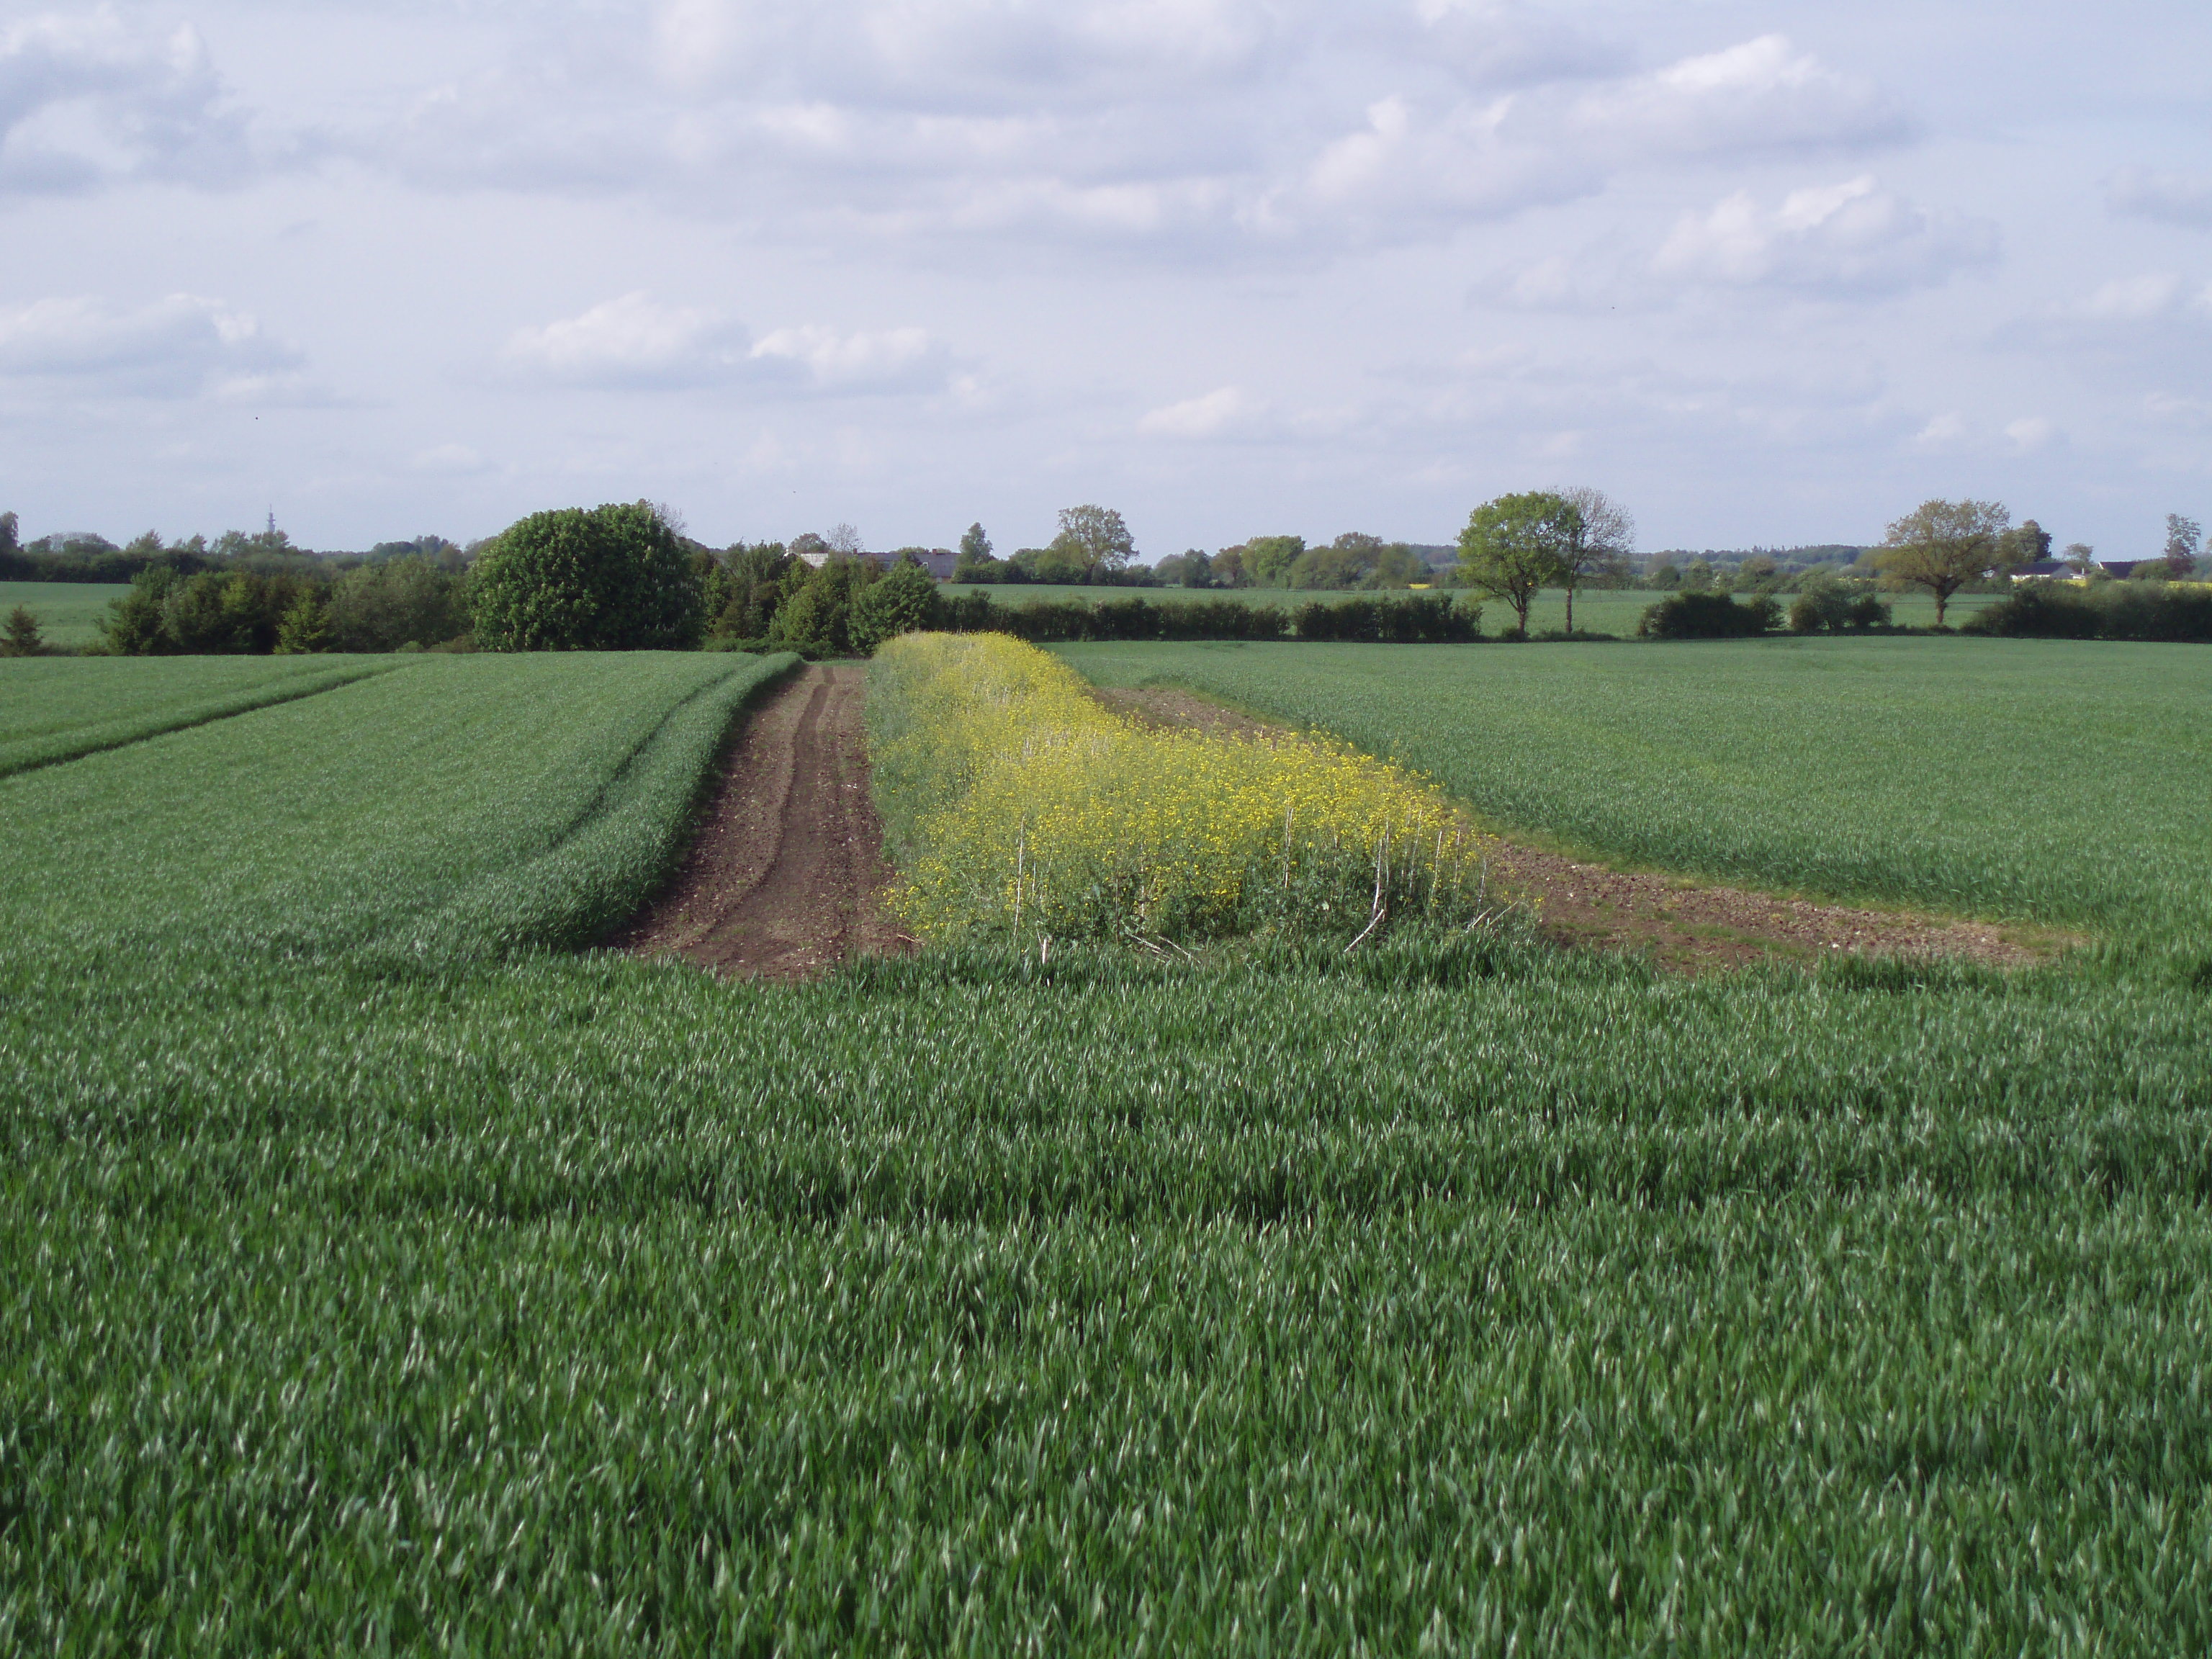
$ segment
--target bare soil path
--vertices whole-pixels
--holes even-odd
[[[779,978],[810,977],[857,953],[892,953],[908,947],[874,902],[888,875],[870,793],[862,712],[866,670],[850,664],[805,667],[754,708],[738,730],[722,780],[676,878],[649,908],[609,942],[647,957],[672,954],[726,975]]]
[[[1999,967],[2023,966],[2048,959],[2077,939],[2047,930],[2020,929],[1898,910],[1875,910],[1823,904],[1652,872],[1620,871],[1503,839],[1492,858],[1491,878],[1501,894],[1533,908],[1542,932],[1564,945],[1650,952],[1663,966],[1691,973],[1738,967],[1759,959],[1809,961],[1832,955],[1951,957]],[[1117,713],[1153,725],[1244,736],[1282,730],[1177,689],[1098,689],[1098,700]]]

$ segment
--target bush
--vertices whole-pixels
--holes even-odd
[[[2007,600],[1984,609],[1965,624],[1962,631],[2004,637],[2124,640],[2179,642],[2212,642],[2212,589],[2154,583],[2114,582],[2083,589],[2070,586],[2038,582],[2021,585]]]
[[[441,569],[428,558],[416,554],[359,567],[338,579],[328,605],[328,630],[334,648],[345,652],[377,653],[394,651],[410,643],[427,647],[454,638],[467,630],[468,617],[464,578]]]
[[[1772,630],[1781,620],[1780,606],[1771,596],[1759,595],[1741,604],[1724,594],[1686,590],[1676,592],[1647,608],[1638,623],[1638,635],[1664,639],[1711,639],[1754,636]]]
[[[1893,614],[1889,606],[1871,593],[1855,593],[1840,584],[1831,580],[1808,584],[1804,592],[1792,603],[1788,614],[1788,627],[1795,633],[1865,631],[1893,625]]]
[[[899,635],[928,627],[937,604],[937,584],[920,565],[902,562],[884,575],[859,589],[853,596],[850,635],[854,650],[871,655],[880,644]]]
[[[545,512],[524,519],[499,536],[477,561],[471,586],[476,642],[489,650],[578,649],[688,649],[697,645],[704,623],[702,584],[687,548],[653,507],[639,503]]]
[[[46,648],[39,622],[27,606],[18,603],[10,611],[0,633],[0,656],[35,656],[44,654]]]
[[[1962,626],[1961,632],[2012,637],[2086,639],[2097,637],[2102,630],[2103,620],[2100,607],[2091,603],[2082,589],[2038,582],[2021,585],[2009,598],[1969,617]]]
[[[127,593],[114,602],[103,625],[106,650],[116,654],[269,654],[276,647],[285,617],[314,588],[312,583],[288,574],[264,575],[245,570],[204,570],[186,576],[165,565],[142,568]]]

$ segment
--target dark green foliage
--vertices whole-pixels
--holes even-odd
[[[857,591],[853,598],[849,629],[853,648],[864,654],[872,653],[878,646],[898,635],[928,627],[938,604],[937,583],[919,564],[903,560],[878,579]]]
[[[803,578],[808,568],[779,543],[733,544],[721,558],[723,603],[709,626],[710,637],[720,640],[764,640],[787,585]]]
[[[480,556],[472,574],[471,600],[476,640],[483,648],[498,651],[678,649],[696,646],[705,624],[700,579],[678,535],[652,506],[639,502],[538,513],[509,527]]]
[[[185,574],[166,564],[142,568],[127,592],[114,601],[102,629],[107,650],[119,655],[204,655],[268,654],[275,650],[285,616],[315,586],[313,580],[282,571],[267,575],[246,568],[208,569]]]
[[[331,648],[353,653],[389,652],[410,645],[425,647],[449,641],[469,630],[467,578],[443,568],[424,555],[410,554],[360,566],[337,579],[327,608]]]
[[[1647,607],[1638,628],[1638,635],[1672,640],[1738,638],[1757,635],[1772,630],[1782,618],[1779,605],[1771,596],[1759,595],[1741,604],[1725,594],[1685,589]]]
[[[1863,632],[1890,627],[1893,620],[1890,607],[1872,593],[1856,592],[1832,579],[1808,583],[1790,607],[1787,622],[1790,630],[1798,634]]]
[[[878,578],[878,568],[872,561],[832,555],[817,566],[797,565],[784,580],[782,596],[769,624],[768,637],[776,649],[794,651],[816,659],[851,655],[855,652],[853,610],[856,597]]]
[[[1296,635],[1299,640],[1410,643],[1452,643],[1473,641],[1481,637],[1481,606],[1458,602],[1451,594],[1434,594],[1373,599],[1356,599],[1328,603],[1312,602],[1298,607],[1295,620]]]
[[[2008,599],[1982,610],[1963,625],[1961,631],[2021,638],[2106,639],[2173,642],[2212,642],[2212,588],[2151,583],[2100,583],[2083,589],[2069,585],[2036,582],[2021,584]]]
[[[310,588],[301,593],[281,619],[273,653],[280,655],[310,654],[330,650],[333,634],[329,606],[319,590]]]
[[[39,621],[26,605],[18,604],[9,611],[0,635],[0,656],[23,657],[42,655],[46,648]]]

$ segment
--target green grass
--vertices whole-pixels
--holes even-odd
[[[0,618],[21,604],[39,620],[46,644],[74,648],[93,644],[100,637],[100,627],[112,601],[129,592],[128,584],[0,581]]]
[[[1419,767],[1500,828],[1541,833],[1596,854],[1696,874],[2202,945],[2212,935],[2212,653],[2185,646],[1881,638],[1534,647],[1124,644],[1054,647],[1086,675],[1109,685],[1170,680],[1297,723],[1313,724]]]
[[[2203,1650],[2212,1626],[2212,1030],[2204,989],[2116,961],[2027,975],[1859,964],[1691,981],[1491,936],[1152,966],[1105,951],[1029,961],[962,954],[867,966],[812,987],[725,984],[680,967],[546,950],[650,883],[732,703],[763,668],[738,658],[452,659],[1,781],[0,981],[0,1650],[32,1652],[1330,1652],[2153,1654]],[[1498,663],[1497,702],[1557,688],[1550,662],[1699,659],[1724,681],[1772,684],[1753,713],[1811,744],[1834,723],[1819,650],[1738,669],[1734,648],[1291,648],[1196,656],[1426,732],[1437,662]],[[1633,709],[1650,732],[1705,719],[1698,679],[1660,672]],[[1310,681],[1328,661],[1395,663],[1400,689]],[[1983,831],[1979,879],[2002,891],[2013,848]],[[599,855],[558,862],[598,823],[619,829]],[[1649,769],[1619,751],[1614,787],[1633,798]],[[2064,647],[2015,647],[2024,672],[2063,662]],[[1903,656],[1849,684],[1917,672]]]
[[[1157,603],[1218,599],[1292,607],[1355,597],[1342,592],[1255,588],[1227,590],[1105,587],[1052,585],[988,586],[945,584],[941,591],[948,594],[988,591],[1000,604],[1013,605],[1043,599],[1097,602],[1136,597]],[[1581,591],[1575,601],[1577,630],[1632,637],[1644,611],[1664,596],[1652,592],[1593,590]],[[1899,626],[1926,627],[1935,623],[1933,600],[1913,593],[1886,595]],[[1565,629],[1565,594],[1547,590],[1531,606],[1530,627],[1533,633]],[[1513,626],[1512,611],[1502,599],[1483,600],[1484,631],[1492,637],[1504,635]],[[1964,595],[1954,599],[1948,620],[1954,627],[1973,611],[2002,596]],[[1790,599],[1786,595],[1780,600],[1786,610]]]
[[[203,657],[137,659],[103,657],[20,659],[0,662],[0,775],[66,760],[310,695],[404,664],[404,657]]]

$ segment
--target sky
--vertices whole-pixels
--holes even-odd
[[[2157,553],[2169,512],[2212,520],[2212,9],[2197,0],[1782,3],[1231,0],[184,0],[182,3],[0,8],[0,499],[24,531],[181,535],[276,521],[303,545],[342,550],[429,532],[467,542],[546,507],[653,499],[714,545],[855,526],[867,546],[951,545],[976,520],[1004,551],[1049,539],[1057,508],[1094,501],[1123,512],[1145,559],[1273,532],[1449,542],[1480,502],[1508,490],[1589,483],[1631,509],[1645,550],[1868,542],[1925,497],[1988,497],[2116,559]]]

